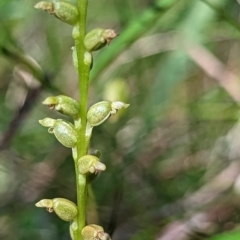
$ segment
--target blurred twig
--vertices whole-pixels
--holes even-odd
[[[221,195],[232,187],[240,173],[240,164],[237,160],[236,162],[233,162],[221,172],[211,180],[204,185],[199,190],[192,194],[183,201],[184,206],[189,209],[190,208],[194,209],[197,208],[201,208],[205,206],[210,203],[214,203],[214,202],[219,200]]]
[[[39,88],[30,89],[28,90],[27,95],[23,104],[16,112],[15,115],[10,122],[8,128],[3,135],[2,139],[0,141],[0,151],[8,147],[11,141],[18,129],[21,123],[26,117],[27,113],[31,110],[35,103],[38,97],[42,90],[42,87],[37,87]]]
[[[0,51],[5,57],[10,59],[12,61],[19,64],[22,64],[29,69],[29,71],[33,74],[34,78],[40,82],[43,87],[49,89],[49,90],[58,92],[60,91],[53,86],[52,85],[50,79],[50,75],[46,73],[44,73],[38,65],[30,58],[23,54],[6,47],[7,46],[0,46]],[[51,78],[53,77],[52,75]]]
[[[45,158],[39,163],[37,163],[31,166],[31,170],[28,170],[29,177],[28,181],[24,184],[22,186],[19,190],[19,194],[21,198],[24,202],[33,202],[37,200],[51,185],[52,181],[56,178],[57,171],[60,166],[67,158],[67,157],[71,155],[71,153],[68,149],[61,146],[58,146],[53,149]]]
[[[235,208],[239,208],[239,196],[233,194],[231,189],[236,188],[236,184],[239,180],[240,172],[240,162],[235,160],[239,158],[239,147],[237,143],[233,144],[239,136],[239,123],[228,132],[225,138],[227,143],[231,146],[227,158],[231,161],[230,164],[198,190],[180,201],[178,202],[188,212],[192,212],[191,216],[185,221],[177,221],[168,225],[163,232],[155,239],[160,240],[175,240],[177,235],[179,240],[188,240],[193,239],[193,236],[199,233],[207,235],[215,233],[220,229],[222,229],[221,225],[227,224],[226,226],[234,227],[235,226],[231,219],[236,212]],[[215,148],[221,147],[221,152],[226,152],[222,147],[228,148],[228,145],[222,146],[221,142],[217,141]],[[197,209],[201,209],[201,213],[195,211]]]
[[[60,92],[56,88],[52,86],[49,75],[43,72],[39,66],[30,58],[16,51],[14,51],[4,46],[0,46],[0,52],[6,57],[15,62],[19,64],[19,63],[27,67],[32,74],[34,78],[34,79],[38,80],[41,84],[41,86],[36,87],[28,89],[27,95],[24,102],[20,108],[16,111],[15,115],[12,120],[11,120],[8,128],[5,132],[0,142],[0,150],[2,150],[9,146],[11,140],[18,129],[21,123],[26,117],[27,113],[31,110],[40,94],[43,88],[46,88],[54,92]]]
[[[237,223],[235,223],[231,220],[237,214],[235,213],[239,211],[240,207],[237,199],[234,199],[221,204],[212,208],[207,211],[198,212],[194,212],[187,220],[180,221],[176,221],[167,225],[167,227],[154,239],[159,240],[183,240],[204,239],[218,232],[222,228],[228,230],[232,228],[237,227]]]
[[[115,190],[112,208],[111,213],[107,230],[110,235],[111,236],[112,236],[114,232],[117,227],[118,221],[117,223],[119,212],[119,210],[122,198],[123,191],[123,187],[122,184],[119,184],[116,190]]]
[[[229,94],[239,105],[240,103],[240,87],[239,78],[233,73],[228,70],[222,62],[218,59],[210,52],[205,48],[203,46],[197,45],[194,43],[195,44],[187,49],[189,55],[195,63],[205,71],[209,76],[217,81]]]
[[[153,35],[141,38],[133,43],[131,47],[122,52],[119,56],[115,58],[115,60],[111,62],[111,64],[104,73],[103,77],[109,77],[116,69],[118,67],[123,64],[126,64],[141,58],[144,58],[167,51],[175,50],[177,47],[176,40],[177,42],[177,36],[176,32],[170,32],[164,33],[160,33]]]

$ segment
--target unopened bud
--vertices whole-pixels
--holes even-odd
[[[97,240],[95,239],[102,240],[111,240],[110,236],[106,233],[105,233],[103,228],[101,226],[93,224],[92,224],[85,226],[82,230],[82,232],[83,240]]]
[[[92,69],[93,63],[93,57],[91,52],[86,51],[84,54],[84,63],[90,67],[90,71]],[[76,46],[72,47],[72,56],[74,68],[78,71],[78,61],[76,47],[74,47]]]
[[[62,1],[50,2],[41,1],[34,6],[36,9],[40,9],[44,10],[58,18],[62,21],[68,24],[72,25],[76,25],[76,24],[78,21],[78,11],[76,7],[72,4],[71,3]]]
[[[76,131],[74,127],[71,123],[68,123],[60,119],[55,120],[50,118],[46,118],[44,119],[39,121],[40,124],[46,127],[49,127],[48,131],[49,133],[53,133],[59,142],[63,144],[66,147],[72,148],[76,145],[77,141],[77,135]]]
[[[85,37],[84,42],[85,48],[89,51],[96,51],[100,49],[108,44],[109,45],[112,39],[116,37],[118,35],[114,30],[110,29],[104,29],[98,28],[89,32]]]
[[[64,198],[55,198],[53,199],[44,199],[36,203],[35,205],[38,207],[46,208],[48,212],[55,212],[58,216],[60,218],[65,221],[73,221],[77,215],[77,208],[75,204],[69,200]]]
[[[105,164],[101,163],[98,157],[91,155],[86,155],[82,157],[78,160],[78,166],[79,172],[80,174],[97,173],[101,171],[104,171],[106,168]]]
[[[79,115],[79,103],[75,100],[69,97],[62,95],[58,95],[60,96],[52,96],[47,98],[42,102],[44,105],[48,105],[49,108],[57,111],[65,115],[67,115],[72,117],[75,119],[77,119]]]
[[[99,102],[90,107],[87,114],[87,120],[91,127],[92,126],[97,126],[104,122],[112,114],[116,114],[118,110],[123,109],[121,108],[126,108],[130,105],[119,101],[114,102],[108,101],[102,101],[100,102]]]
[[[109,101],[102,101],[100,102],[99,102],[90,107],[87,114],[87,120],[91,126],[97,126],[104,122],[111,114],[111,102]]]
[[[76,237],[75,235],[78,229],[78,225],[76,219],[74,222],[73,220],[70,224],[69,231],[70,229],[70,235],[72,240],[76,240],[77,235]]]

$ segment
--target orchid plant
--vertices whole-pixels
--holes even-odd
[[[58,217],[65,221],[70,222],[70,233],[72,240],[107,240],[111,239],[101,226],[95,224],[86,223],[86,210],[88,194],[88,187],[91,179],[98,173],[106,170],[105,164],[100,161],[100,155],[98,151],[96,154],[89,154],[89,146],[93,128],[101,124],[111,116],[115,114],[121,109],[127,108],[130,105],[120,101],[110,102],[112,101],[102,101],[95,104],[88,109],[88,98],[89,76],[93,63],[93,57],[92,52],[99,50],[110,43],[117,35],[114,30],[98,28],[86,33],[86,21],[88,0],[78,0],[76,6],[72,3],[63,1],[47,2],[43,1],[36,4],[35,8],[43,10],[72,26],[72,36],[76,45],[72,48],[73,64],[78,74],[80,99],[77,101],[71,97],[62,95],[48,97],[42,103],[48,107],[72,118],[72,122],[68,122],[64,120],[60,119],[45,118],[39,121],[41,125],[48,128],[48,132],[54,135],[59,142],[66,147],[72,149],[72,155],[75,167],[77,191],[77,202],[76,204],[69,200],[64,198],[43,199],[36,203],[36,206],[45,208],[50,212],[55,212]]]

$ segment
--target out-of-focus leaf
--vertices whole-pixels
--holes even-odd
[[[98,56],[97,61],[91,73],[91,80],[95,80],[96,78],[103,70],[122,50],[130,45],[138,38],[151,28],[157,20],[175,4],[179,1],[172,0],[162,5],[160,3],[153,6],[149,8],[144,11],[140,18],[135,19],[128,25],[117,39],[113,41],[113,43],[108,47],[108,51]]]
[[[240,238],[240,230],[236,230],[232,231],[224,233],[214,236],[208,239],[211,240],[239,240]]]

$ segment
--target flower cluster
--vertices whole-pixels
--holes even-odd
[[[82,145],[79,132],[83,130],[82,126],[81,111],[79,102],[72,98],[64,95],[47,97],[42,103],[52,109],[73,119],[73,123],[60,119],[45,118],[39,121],[41,125],[48,128],[48,132],[55,135],[56,139],[64,146],[72,149],[73,157],[75,163],[77,175],[78,174],[88,181],[95,175],[106,170],[106,165],[99,160],[100,154],[91,155],[86,151],[86,155],[78,157],[78,147]],[[55,198],[53,199],[44,199],[39,201],[35,206],[45,208],[49,212],[55,212],[58,217],[65,221],[70,222],[70,233],[73,240],[83,239],[84,240],[110,240],[109,234],[105,233],[102,227],[94,224],[91,224],[80,228],[77,220],[79,213],[79,206],[67,199],[63,198]],[[73,31],[72,35],[75,41],[80,36],[79,29],[79,12],[77,7],[70,3],[61,1],[51,2],[42,1],[36,4],[35,8],[44,10],[57,18],[73,27]],[[119,101],[112,102],[110,101],[102,101],[91,106],[87,112],[86,120],[85,138],[88,143],[91,137],[93,128],[103,123],[112,115],[116,114],[118,110],[126,108],[130,105]],[[109,44],[117,35],[114,30],[108,29],[96,28],[86,34],[83,43],[85,51],[84,54],[84,63],[92,68],[93,59],[92,52],[100,49]],[[73,64],[78,71],[79,66],[76,46],[72,47],[73,60]],[[77,237],[81,234],[80,238]]]

